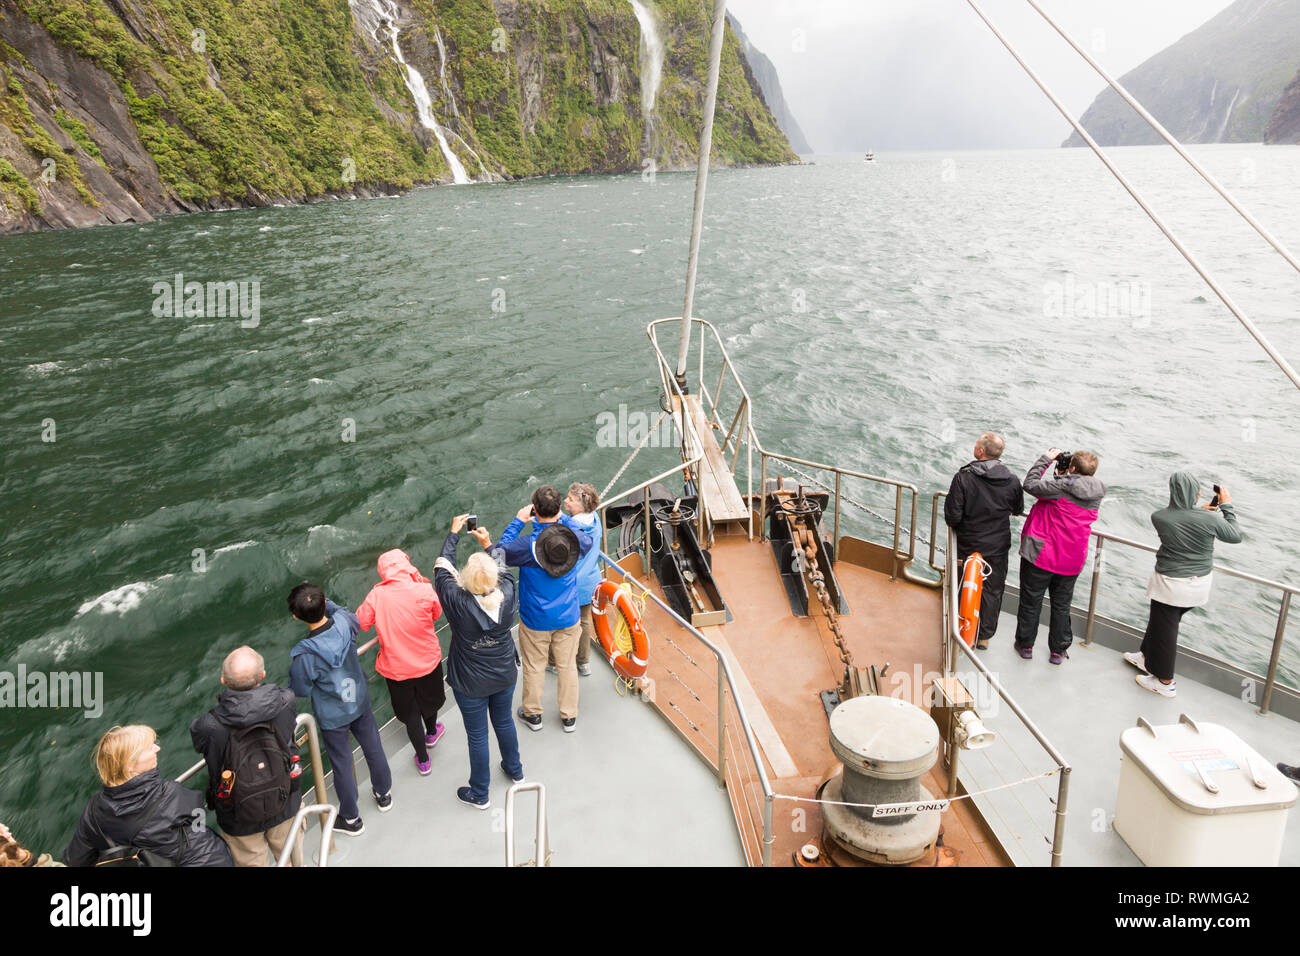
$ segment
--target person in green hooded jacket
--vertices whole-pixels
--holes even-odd
[[[1175,472],[1169,479],[1170,497],[1169,506],[1153,513],[1151,519],[1161,543],[1146,594],[1150,602],[1150,614],[1140,651],[1123,653],[1124,659],[1142,671],[1136,678],[1138,685],[1166,697],[1176,697],[1174,671],[1179,625],[1186,610],[1208,603],[1213,577],[1214,542],[1240,543],[1242,539],[1229,493],[1222,486],[1218,486],[1218,502],[1199,507],[1200,483],[1190,472]]]

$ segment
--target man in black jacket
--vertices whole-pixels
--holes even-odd
[[[268,866],[268,850],[277,860],[290,834],[292,820],[301,804],[298,748],[293,743],[296,717],[295,696],[291,690],[263,681],[266,675],[262,656],[246,645],[230,653],[223,662],[221,682],[226,688],[219,694],[217,707],[193,720],[190,730],[195,750],[205,757],[209,778],[206,802],[215,810],[222,834],[230,849],[236,866]],[[268,724],[274,731],[274,746],[282,747],[285,769],[281,774],[277,761],[272,761],[288,790],[283,806],[258,820],[249,820],[239,806],[241,777],[236,773],[233,800],[220,795],[227,745],[232,731]],[[295,835],[291,864],[302,866],[302,831]],[[259,745],[255,738],[250,738],[249,748]],[[249,772],[243,779],[250,781],[256,778]],[[265,804],[265,792],[258,799]],[[286,784],[282,773],[289,773]]]
[[[1024,499],[1020,481],[1000,462],[1005,440],[992,432],[981,435],[974,447],[974,460],[961,468],[953,478],[945,503],[944,514],[946,523],[955,531],[958,549],[958,575],[970,553],[979,552],[992,570],[984,579],[980,607],[980,624],[976,647],[984,650],[997,628],[1007,571],[1010,546],[1010,515],[1024,514]]]

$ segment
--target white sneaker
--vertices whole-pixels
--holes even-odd
[[[1136,683],[1148,690],[1167,698],[1176,698],[1176,681],[1165,684],[1153,675],[1147,673],[1135,676]]]
[[[586,663],[576,665],[580,676],[590,676],[591,672],[590,664]]]
[[[1149,673],[1144,660],[1144,654],[1140,651],[1136,652],[1124,652],[1122,656],[1124,660],[1145,673]]]

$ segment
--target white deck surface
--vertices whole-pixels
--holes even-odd
[[[1136,866],[1142,864],[1110,825],[1114,815],[1120,767],[1119,735],[1143,717],[1154,725],[1175,724],[1183,712],[1199,723],[1216,723],[1231,730],[1256,751],[1267,765],[1300,763],[1300,724],[1275,714],[1259,715],[1255,705],[1190,680],[1178,679],[1178,697],[1169,700],[1144,689],[1134,682],[1138,671],[1113,650],[1096,643],[1084,648],[1077,638],[1064,663],[1056,667],[1048,662],[1047,627],[1041,627],[1032,660],[1021,660],[1014,648],[1015,617],[1004,614],[990,647],[979,658],[1071,765],[1064,861],[1065,866]],[[992,748],[959,757],[962,780],[971,791],[1008,782],[1051,767],[1051,761],[1003,703],[995,711],[988,703],[992,695],[977,691],[970,680],[980,714],[995,714],[985,722],[1001,736]],[[1050,861],[1050,837],[1058,778],[1053,777],[976,800],[1001,837],[1005,829],[1018,833],[1008,850],[1018,865],[1047,865]],[[1281,865],[1300,866],[1300,807],[1289,811]],[[964,677],[975,670],[963,662],[957,669]]]
[[[728,798],[710,769],[647,703],[615,694],[612,669],[597,656],[592,656],[592,677],[579,678],[581,695],[576,733],[563,733],[556,708],[556,675],[546,674],[544,729],[534,733],[515,719],[526,779],[545,784],[553,866],[743,866],[745,861]],[[444,736],[432,753],[432,775],[419,777],[403,726],[394,722],[385,729],[384,740],[394,777],[392,810],[380,814],[371,796],[366,768],[358,753],[359,804],[366,829],[359,837],[336,835],[330,866],[504,866],[504,803],[509,781],[502,770],[494,734],[489,729],[492,775],[489,810],[481,811],[459,803],[455,789],[468,783],[469,757],[459,710],[449,689],[448,702],[440,717],[447,726]],[[534,856],[536,793],[521,793],[515,802],[516,861],[525,862]],[[320,838],[314,824],[307,834],[307,855],[312,859]],[[517,685],[514,711],[518,708],[521,685]],[[331,785],[330,801],[338,803]]]

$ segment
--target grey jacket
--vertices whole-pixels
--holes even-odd
[[[1214,544],[1216,539],[1229,543],[1239,543],[1243,540],[1232,504],[1221,504],[1216,512],[1197,507],[1199,481],[1189,472],[1176,472],[1169,478],[1170,501],[1168,506],[1151,514],[1151,521],[1159,536],[1161,545],[1157,553],[1155,569],[1158,573],[1175,578],[1197,577],[1212,573]]]

